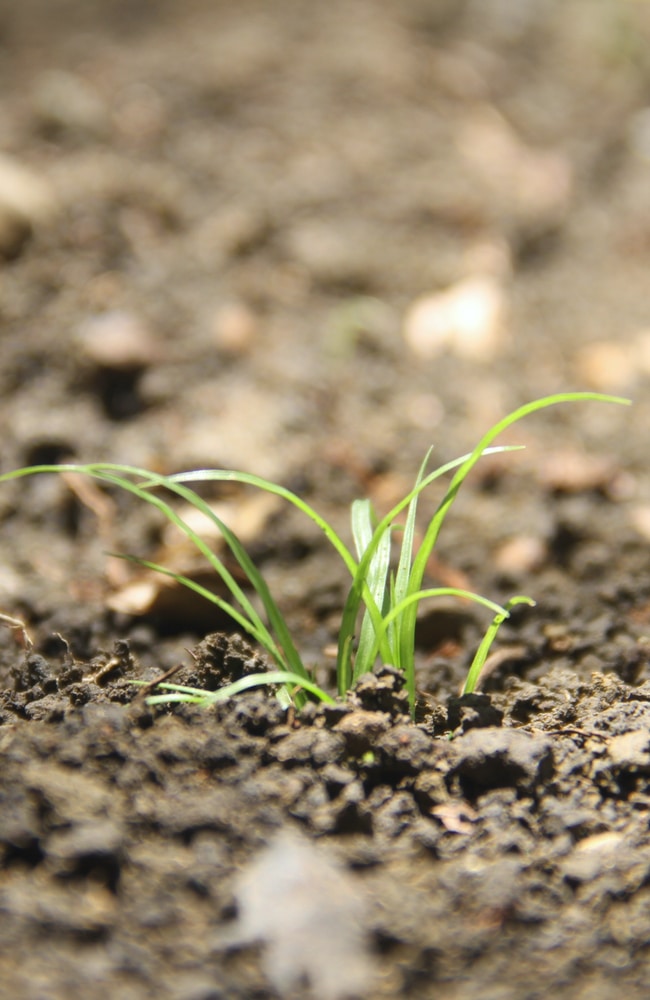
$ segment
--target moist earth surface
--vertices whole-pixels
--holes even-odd
[[[417,625],[417,707],[412,720],[402,676],[390,666],[376,667],[344,700],[287,710],[269,690],[251,691],[209,707],[148,705],[159,677],[212,690],[269,664],[230,618],[197,596],[107,551],[154,560],[217,591],[219,582],[155,510],[81,477],[44,475],[0,485],[0,983],[6,996],[36,1000],[82,997],[175,1000],[424,998],[500,1000],[646,998],[650,989],[650,478],[647,456],[650,362],[650,8],[622,0],[333,2],[28,0],[0,7],[0,291],[2,472],[35,463],[115,461],[163,472],[229,467],[271,478],[303,496],[350,540],[349,504],[365,496],[383,513],[409,491],[429,446],[438,465],[469,451],[495,421],[530,399],[578,388],[629,396],[633,407],[574,402],[536,413],[501,438],[526,450],[484,458],[462,488],[428,566],[427,585],[463,587],[501,602],[520,592],[536,599],[503,625],[477,695],[457,695],[488,620],[477,606],[446,599],[422,603]],[[230,483],[203,494],[245,543],[286,616],[296,643],[321,684],[335,691],[331,654],[346,593],[346,571],[319,528],[281,500]],[[434,483],[421,497],[419,535],[445,492]]]

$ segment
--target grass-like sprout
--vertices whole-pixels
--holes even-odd
[[[484,455],[514,450],[520,446],[492,446],[498,435],[525,416],[558,403],[585,400],[629,404],[629,400],[594,392],[549,395],[516,409],[493,426],[471,452],[428,473],[430,450],[421,466],[412,490],[379,520],[367,498],[352,503],[351,520],[354,553],[316,510],[287,488],[245,472],[209,469],[170,475],[157,474],[134,466],[104,463],[28,466],[0,476],[1,482],[39,473],[80,473],[128,492],[154,507],[185,534],[224,583],[231,599],[226,599],[189,578],[155,562],[136,560],[139,564],[173,578],[225,611],[270,657],[276,669],[245,677],[212,693],[166,682],[160,686],[166,693],[149,698],[150,703],[175,702],[212,703],[258,685],[280,685],[285,697],[301,704],[307,693],[323,701],[332,701],[332,696],[317,685],[299,653],[280,610],[262,575],[235,534],[196,491],[192,484],[211,482],[235,482],[249,485],[284,498],[313,521],[321,530],[342,561],[352,581],[342,611],[336,666],[338,694],[344,696],[362,675],[371,670],[377,659],[403,670],[412,713],[416,700],[415,637],[417,606],[424,598],[451,596],[475,602],[492,611],[493,617],[468,672],[462,693],[472,693],[499,628],[515,604],[534,604],[531,598],[516,594],[503,606],[477,594],[453,587],[423,588],[424,575],[445,518],[469,472]],[[188,503],[214,523],[263,608],[262,615],[221,559],[173,507],[162,491]],[[414,542],[418,499],[423,490],[448,473],[454,473],[417,550]],[[395,536],[401,539],[397,561],[392,561]],[[404,525],[397,520],[406,512]]]

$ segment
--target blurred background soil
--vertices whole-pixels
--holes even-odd
[[[553,515],[540,492],[607,492],[629,503],[624,521],[640,541],[649,535],[645,449],[650,343],[647,277],[650,242],[648,5],[629,1],[489,3],[254,3],[31,3],[0,12],[0,206],[3,468],[64,459],[119,461],[166,471],[207,466],[242,468],[292,485],[340,517],[353,497],[369,494],[383,507],[405,489],[431,443],[440,462],[469,450],[489,425],[516,405],[550,392],[584,387],[633,395],[634,411],[591,405],[569,407],[531,419],[508,439],[528,443],[528,453],[491,466],[489,496],[468,496],[459,506],[458,535],[444,534],[444,557],[464,571],[490,563],[500,545],[522,535],[533,565],[544,561]],[[131,512],[118,520],[104,507],[98,537],[96,516],[59,481],[4,487],[0,507],[10,527],[0,592],[7,607],[92,597],[102,573],[102,547],[150,551],[158,529]],[[293,521],[269,508],[256,509],[241,530],[259,538]],[[298,538],[295,548],[314,547],[314,538]],[[594,507],[589,522],[611,514]]]
[[[633,397],[634,408],[575,403],[536,415],[504,437],[527,451],[484,461],[468,484],[445,529],[430,578],[500,597],[527,592],[540,602],[503,633],[512,656],[490,682],[498,694],[512,670],[534,684],[554,665],[587,683],[593,671],[613,671],[631,685],[646,681],[650,607],[650,474],[647,457],[650,362],[650,4],[640,0],[333,0],[185,0],[0,0],[0,382],[1,470],[65,460],[122,462],[168,472],[201,467],[231,467],[263,475],[297,490],[346,532],[349,503],[367,495],[384,511],[407,491],[430,444],[439,464],[470,450],[491,424],[521,403],[552,392],[589,388]],[[145,667],[169,668],[204,633],[233,626],[202,605],[104,554],[116,550],[156,559],[187,573],[199,572],[190,551],[149,512],[70,479],[45,477],[4,485],[0,491],[0,611],[23,618],[46,656],[66,656],[58,632],[81,661],[125,637]],[[246,541],[295,630],[300,647],[326,678],[346,577],[317,531],[287,508],[241,489],[207,493]],[[474,611],[446,605],[423,610],[419,637],[421,686],[442,701],[455,692],[483,621]],[[10,630],[1,630],[0,647],[7,686],[18,656]],[[520,986],[494,996],[533,997]],[[434,493],[421,502],[424,516],[440,497]]]

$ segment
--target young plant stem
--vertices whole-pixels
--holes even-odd
[[[332,698],[314,683],[297,650],[285,620],[264,579],[237,536],[191,486],[196,482],[241,483],[278,496],[292,504],[319,527],[350,573],[351,584],[344,603],[338,637],[337,684],[339,695],[344,696],[362,674],[371,669],[377,657],[404,671],[411,712],[415,707],[415,632],[418,604],[425,598],[446,595],[471,600],[496,612],[476,653],[464,687],[464,694],[473,691],[497,632],[514,604],[535,603],[522,595],[511,598],[503,607],[477,594],[455,588],[423,588],[422,581],[445,518],[470,471],[483,456],[515,450],[520,446],[492,446],[496,437],[519,420],[542,409],[564,402],[593,401],[629,404],[629,400],[597,393],[559,393],[528,403],[503,418],[485,434],[473,451],[426,474],[430,450],[419,470],[413,489],[382,518],[377,519],[368,500],[355,501],[352,508],[352,533],[357,555],[356,559],[331,525],[306,502],[284,487],[249,473],[226,470],[199,470],[167,476],[134,466],[106,463],[31,466],[0,475],[0,482],[40,473],[81,473],[128,492],[157,509],[190,540],[225,586],[232,600],[227,600],[188,577],[155,562],[129,557],[135,562],[170,577],[215,604],[267,651],[278,670],[248,676],[217,692],[203,692],[166,684],[167,694],[153,697],[156,704],[163,700],[198,700],[211,702],[257,685],[280,684],[297,705],[304,700],[306,692],[323,701]],[[266,621],[220,557],[156,490],[164,489],[198,510],[216,526],[263,608]],[[415,524],[419,495],[432,483],[450,471],[455,475],[429,524],[418,550],[414,553]],[[402,540],[396,572],[390,573],[391,543],[395,532],[400,532]],[[404,510],[408,510],[403,527],[397,520]],[[357,628],[360,628],[356,656],[354,650]]]

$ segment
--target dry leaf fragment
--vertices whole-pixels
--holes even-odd
[[[8,615],[0,612],[0,624],[6,626],[11,630],[18,645],[28,653],[33,647],[33,643],[30,637],[24,622],[20,619]]]
[[[439,820],[448,832],[459,834],[466,834],[471,832],[473,823],[477,821],[478,817],[477,813],[466,803],[453,801],[435,806],[430,810],[432,816]]]
[[[232,621],[227,614],[212,602],[200,596],[174,579],[154,571],[144,570],[138,578],[113,593],[106,600],[106,606],[116,612],[132,616],[148,616],[164,622],[166,628],[179,628],[216,629],[232,626]],[[195,583],[226,601],[232,597],[216,572],[206,569],[201,571],[188,571],[185,575]]]
[[[146,615],[163,616],[168,621],[202,624],[215,622],[222,614],[219,609],[172,578],[155,571],[144,568],[138,569],[135,576],[108,597],[107,606],[115,611],[133,616]],[[152,560],[171,572],[187,577],[224,599],[230,599],[229,591],[216,572],[210,567],[191,541],[177,526],[170,522],[165,524],[162,537],[163,544]],[[281,498],[267,493],[258,493],[209,505],[216,515],[232,529],[246,548],[263,533],[270,518],[282,503]],[[229,570],[237,577],[240,568],[231,559],[217,525],[201,511],[187,503],[175,508],[181,517],[228,565]]]

